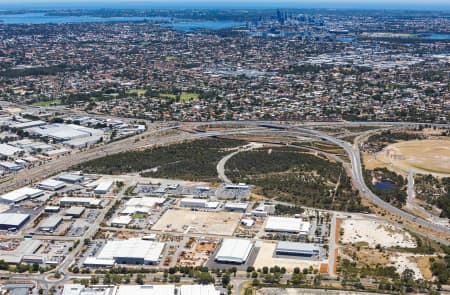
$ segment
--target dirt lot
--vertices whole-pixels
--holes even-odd
[[[234,232],[239,222],[242,215],[241,213],[228,212],[216,212],[196,211],[171,209],[164,213],[164,214],[153,227],[152,229],[161,231],[186,232],[225,236],[231,236]]]
[[[344,244],[353,243],[351,244],[362,243],[366,243],[369,247],[373,248],[378,244],[382,247],[388,248],[393,247],[412,248],[416,248],[416,241],[410,234],[384,222],[360,218],[351,218],[353,219],[343,220],[341,227],[343,230],[343,234],[340,241]]]
[[[418,173],[431,174],[438,176],[450,176],[450,140],[422,140],[418,141],[409,141],[401,142],[387,146],[384,150],[378,153],[376,157],[380,162],[401,170],[406,172],[412,169]]]
[[[275,265],[286,268],[288,272],[293,271],[294,267],[298,267],[301,269],[308,268],[311,266],[315,269],[319,269],[321,264],[327,261],[316,261],[304,260],[297,258],[281,258],[273,257],[276,247],[276,243],[263,242],[260,249],[255,261],[254,266],[256,269],[261,268],[265,266],[271,266]]]

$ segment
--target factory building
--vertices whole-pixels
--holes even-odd
[[[4,169],[5,170],[12,172],[16,172],[24,168],[20,165],[12,162],[2,161],[4,162],[0,162],[0,167]]]
[[[101,200],[100,199],[80,197],[64,197],[60,199],[60,205],[63,206],[71,206],[75,205],[84,206],[100,206],[101,202]]]
[[[305,222],[298,218],[280,217],[274,217],[272,216],[268,218],[265,228],[265,231],[270,232],[281,232],[288,233],[305,235],[309,234],[310,226],[310,222]]]
[[[279,242],[276,248],[276,254],[279,255],[297,256],[302,257],[311,257],[318,256],[320,253],[320,247],[317,246],[313,244],[303,243],[292,242],[288,242],[282,241],[283,242]]]
[[[220,202],[214,201],[209,201],[205,199],[185,198],[184,198],[180,200],[180,207],[198,209],[215,209],[220,206]]]
[[[75,218],[79,218],[84,213],[85,209],[84,207],[83,207],[74,206],[69,208],[65,211],[65,214],[66,216],[70,216]]]
[[[116,294],[114,295],[131,295],[129,294],[138,295],[172,295],[177,294],[175,290],[175,286],[173,285],[121,285],[118,289]],[[202,295],[202,293],[198,293],[195,295]]]
[[[53,215],[49,217],[48,217],[42,221],[40,225],[39,226],[39,230],[42,231],[48,232],[52,232],[61,224],[62,220],[63,220],[61,216],[57,215]]]
[[[215,285],[181,285],[179,288],[177,295],[221,295],[220,291],[216,290],[214,286]]]
[[[39,183],[38,186],[41,189],[49,191],[56,191],[61,189],[65,187],[67,185],[63,182],[58,180],[51,179],[47,179]]]
[[[111,181],[104,181],[100,182],[94,190],[94,193],[97,194],[105,194],[109,192],[113,186],[114,185],[114,181],[110,180]]]
[[[42,190],[29,187],[24,187],[19,189],[18,189],[5,194],[1,196],[0,197],[0,203],[13,204],[29,198],[36,198],[43,195],[44,193]]]
[[[80,182],[84,181],[84,176],[76,174],[65,173],[67,174],[58,175],[57,179],[64,182],[73,184],[78,183],[82,183]]]
[[[246,212],[247,209],[249,205],[248,203],[235,203],[229,202],[225,204],[224,208],[226,211],[235,212]]]
[[[31,216],[27,214],[13,213],[0,213],[0,230],[17,230],[24,226],[26,224],[30,217]]]
[[[252,242],[245,239],[241,239],[227,238],[223,240],[221,246],[219,250],[216,255],[215,259],[217,262],[224,263],[242,264],[246,262],[254,246]]]
[[[138,238],[131,238],[133,239],[123,240],[109,241],[100,252],[96,259],[102,260],[101,259],[113,260],[119,264],[158,264],[160,260],[160,257],[164,249],[165,244],[159,242],[143,240]]]
[[[207,204],[208,201],[205,199],[184,198],[180,200],[180,207],[193,208],[206,208]]]
[[[0,156],[2,156],[6,158],[15,156],[16,155],[17,155],[24,151],[23,150],[14,146],[7,144],[0,144]]]

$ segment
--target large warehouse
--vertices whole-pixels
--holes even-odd
[[[210,285],[181,285],[179,288],[179,292],[176,294],[183,295],[221,295],[220,291],[216,290],[213,284]]]
[[[42,231],[49,232],[53,232],[59,225],[62,221],[62,217],[58,215],[52,215],[43,220],[39,226],[39,230]]]
[[[30,217],[31,216],[27,214],[11,213],[0,213],[0,230],[11,230],[9,229],[17,230],[19,229],[26,224]]]
[[[279,242],[276,248],[276,254],[279,255],[297,256],[302,257],[309,257],[318,256],[320,253],[320,247],[313,244],[304,243],[290,242],[280,241],[282,242]]]
[[[165,245],[164,243],[139,239],[140,238],[132,238],[134,239],[110,241],[106,244],[97,257],[97,259],[108,259],[106,260],[114,259],[116,263],[123,264],[158,264]]]
[[[16,203],[29,198],[35,198],[43,195],[44,193],[42,190],[29,187],[25,187],[18,189],[5,194],[1,196],[0,197],[0,202],[9,204]]]
[[[227,263],[242,264],[246,262],[254,246],[252,242],[248,240],[244,239],[236,239],[228,238],[223,240],[222,244],[215,258],[216,261],[222,263]]]
[[[47,179],[39,183],[38,186],[41,189],[51,191],[56,191],[65,187],[67,185],[63,182],[58,180],[51,179]]]
[[[265,231],[272,232],[283,232],[288,233],[301,234],[305,235],[309,234],[310,226],[310,222],[305,222],[298,218],[280,217],[274,217],[272,216],[268,218],[265,228]]]
[[[131,294],[136,295],[172,295],[176,294],[175,291],[175,286],[173,285],[120,285],[115,295],[127,295]],[[202,295],[200,294],[195,294],[198,295]]]
[[[87,206],[98,206],[101,204],[101,200],[100,199],[84,197],[64,197],[60,199],[60,205],[63,206],[70,206],[74,205]]]

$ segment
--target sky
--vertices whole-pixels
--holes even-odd
[[[13,9],[18,8],[28,8],[32,9],[43,8],[47,9],[50,8],[290,8],[359,8],[402,9],[434,9],[446,8],[450,10],[450,0],[345,0],[242,0],[195,0],[191,1],[187,0],[133,0],[129,1],[111,0],[0,0],[0,8],[4,9],[9,8]]]

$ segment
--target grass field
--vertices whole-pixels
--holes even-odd
[[[196,93],[184,92],[180,94],[180,101],[183,102],[188,102],[192,100],[195,100],[199,98],[199,94]],[[177,95],[168,93],[164,93],[159,95],[161,98],[170,99],[176,99],[177,97]]]
[[[48,107],[52,106],[61,105],[62,103],[63,102],[59,99],[54,99],[56,100],[43,101],[37,102],[32,105],[36,106],[43,107]]]
[[[389,145],[381,152],[377,156],[378,159],[395,167],[406,172],[412,169],[418,173],[434,174],[437,176],[450,176],[450,140],[416,140],[412,141],[405,141]]]
[[[133,214],[132,218],[135,219],[144,219],[146,218],[146,214],[142,213],[137,213]]]
[[[132,89],[134,90],[130,90],[126,91],[127,94],[141,96],[145,94],[146,94],[147,90],[143,89]]]

